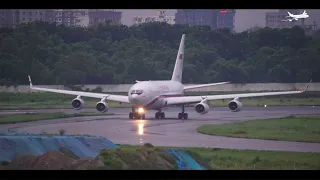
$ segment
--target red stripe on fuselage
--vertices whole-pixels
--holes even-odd
[[[181,94],[176,94],[174,95],[163,95],[159,96],[152,101],[146,105],[145,106],[146,109],[148,107],[155,103],[160,99],[174,97],[180,97],[185,95]]]

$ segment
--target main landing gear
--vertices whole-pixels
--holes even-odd
[[[140,113],[136,112],[134,107],[132,107],[132,112],[129,113],[129,118],[132,119],[145,119],[145,114],[144,113]]]
[[[165,114],[166,113],[159,111],[155,113],[155,118],[158,119],[164,119],[165,118]]]
[[[184,106],[182,106],[182,113],[179,113],[178,115],[178,119],[188,119],[188,114],[184,112],[185,108],[184,110]]]

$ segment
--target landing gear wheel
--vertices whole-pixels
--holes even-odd
[[[163,112],[160,113],[160,118],[163,119],[165,118],[165,113]]]
[[[138,117],[138,113],[135,112],[135,107],[132,107],[132,112],[129,113],[129,119],[134,119]]]
[[[188,114],[186,113],[184,113],[183,116],[184,119],[188,119]]]
[[[179,113],[178,115],[178,119],[188,119],[188,114],[186,113]]]
[[[131,111],[129,114],[129,119],[134,119],[134,115]]]
[[[165,117],[165,113],[163,112],[156,112],[155,114],[155,118],[158,119],[164,119]]]

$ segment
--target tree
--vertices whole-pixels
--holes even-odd
[[[227,30],[212,30],[206,26],[193,27],[185,25],[171,25],[164,23],[147,23],[129,27],[122,25],[114,25],[108,22],[86,28],[76,27],[70,27],[40,22],[22,24],[14,29],[0,28],[0,85],[27,84],[26,76],[30,74],[38,84],[99,84],[132,83],[136,80],[163,80],[172,78],[171,77],[182,33],[186,33],[183,83],[205,83],[222,81],[243,82],[305,82],[311,78],[316,82],[320,80],[320,41],[318,33],[313,36],[307,36],[303,29],[299,27],[280,29],[262,28],[239,33],[232,33]]]

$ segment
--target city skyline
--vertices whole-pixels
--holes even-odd
[[[265,27],[266,20],[265,19],[266,12],[276,12],[279,10],[275,9],[260,9],[256,10],[248,9],[236,9],[235,22],[235,31],[237,32],[241,32],[256,26],[263,27]],[[123,9],[122,12],[122,23],[125,25],[129,25],[129,26],[133,24],[133,17],[136,16],[149,16],[155,14],[155,10],[158,10],[156,9]],[[175,9],[165,9],[167,15],[175,16],[174,15],[177,10]]]
[[[177,9],[112,9],[110,12],[110,9],[51,9],[44,10],[38,9],[20,9],[6,10],[0,10],[0,27],[15,27],[15,25],[22,23],[26,23],[37,20],[49,22],[54,22],[68,26],[77,26],[86,27],[89,25],[110,20],[114,23],[130,26],[134,24],[139,24],[147,22],[156,21],[166,22],[170,24],[180,24],[187,23],[191,25],[210,25],[213,29],[226,27],[231,29],[236,32],[242,32],[247,30],[266,27],[277,28],[291,27],[295,25],[302,26],[306,29],[314,31],[318,29],[317,24],[320,24],[320,11],[316,9],[307,9],[308,13],[311,18],[304,20],[303,23],[298,22],[286,23],[281,20],[287,15],[286,10],[297,14],[296,9],[236,9],[236,13],[232,13],[234,20],[232,24],[232,17],[228,16],[217,16],[217,21],[213,23],[214,19],[210,13],[201,15],[199,14],[206,12],[211,12],[209,8],[205,11],[201,11],[198,9],[189,15],[182,15],[180,11],[180,15],[176,14]],[[182,19],[188,16],[188,22]],[[194,21],[191,20],[189,16],[194,16]],[[160,12],[167,17],[159,16]],[[197,12],[197,17],[194,13]],[[77,11],[76,15],[73,13]]]

